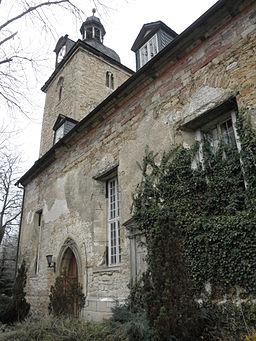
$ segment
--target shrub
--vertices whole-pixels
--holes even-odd
[[[119,337],[120,340],[139,341],[148,341],[153,340],[153,335],[148,323],[146,316],[146,312],[142,309],[140,309],[137,305],[136,310],[132,309],[128,302],[122,306],[118,304],[112,309],[113,315],[110,320],[110,329],[112,330],[111,335],[113,337]]]
[[[237,305],[231,302],[227,302],[222,304],[215,304],[209,301],[203,303],[200,309],[202,321],[204,328],[202,336],[205,341],[218,340],[235,340],[239,341],[245,338],[246,334],[251,333],[255,324],[256,313],[254,304],[246,303],[248,304]],[[249,338],[248,341],[254,340]]]
[[[24,260],[18,270],[18,272],[13,288],[13,295],[11,299],[8,304],[6,298],[4,299],[6,303],[5,309],[4,309],[2,314],[0,314],[0,318],[1,322],[6,323],[12,323],[16,321],[21,321],[25,319],[29,312],[30,308],[30,304],[26,300],[25,295],[26,297],[26,293],[24,290],[26,285],[27,271],[25,264]]]
[[[3,294],[1,295],[0,296],[0,321],[2,321],[3,317],[6,313],[9,307],[12,303],[12,298]]]
[[[82,291],[81,285],[75,280],[69,278],[66,274],[56,277],[55,285],[51,286],[49,298],[50,298],[49,308],[49,312],[54,314],[56,316],[66,315],[73,316],[77,316],[83,307],[85,303],[85,297]]]

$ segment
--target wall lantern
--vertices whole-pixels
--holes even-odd
[[[50,255],[48,255],[46,256],[48,265],[49,268],[53,268],[54,270],[55,273],[56,271],[56,263],[54,262],[52,262],[52,257],[54,256]]]

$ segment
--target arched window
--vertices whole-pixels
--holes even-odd
[[[64,77],[61,76],[58,81],[57,85],[58,93],[58,100],[61,101],[62,97],[63,87],[64,81]]]
[[[111,89],[114,89],[114,76],[115,75],[111,74]]]
[[[114,77],[113,73],[112,73],[108,71],[106,73],[106,86],[109,88],[114,89]]]

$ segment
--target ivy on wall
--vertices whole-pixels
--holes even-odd
[[[160,157],[147,149],[142,166],[142,180],[133,198],[133,204],[134,218],[139,229],[145,233],[148,256],[148,272],[152,279],[153,273],[156,269],[164,277],[168,271],[173,271],[174,276],[175,269],[167,265],[168,257],[164,259],[164,264],[159,263],[159,259],[163,259],[163,248],[167,248],[164,253],[170,253],[168,243],[162,243],[172,235],[179,239],[179,248],[190,277],[192,290],[197,297],[203,294],[206,282],[211,284],[211,298],[221,298],[225,294],[235,294],[238,287],[242,296],[248,296],[256,293],[256,145],[256,133],[244,118],[246,114],[238,114],[237,127],[242,149],[240,154],[236,147],[220,143],[217,151],[213,151],[206,140],[203,144],[203,164],[197,161],[197,167],[191,167],[192,162],[196,161],[199,146],[195,144],[190,150],[178,146]],[[150,284],[157,286],[157,279]]]

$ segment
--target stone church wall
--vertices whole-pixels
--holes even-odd
[[[61,248],[67,238],[72,238],[77,246],[81,261],[79,272],[79,278],[87,298],[86,305],[83,313],[87,318],[98,319],[109,315],[114,299],[124,300],[128,293],[127,285],[130,279],[130,245],[126,230],[122,224],[131,218],[132,195],[141,179],[141,172],[136,162],[141,162],[147,145],[155,151],[164,151],[177,144],[192,144],[196,133],[182,130],[180,126],[189,120],[222,103],[231,96],[235,96],[239,107],[251,107],[253,123],[256,124],[256,114],[255,110],[256,94],[255,52],[256,38],[255,4],[250,8],[226,23],[197,47],[189,47],[189,51],[173,65],[167,62],[162,73],[148,84],[142,85],[127,96],[119,107],[101,113],[101,119],[96,119],[84,131],[75,135],[73,141],[67,146],[60,147],[53,162],[26,186],[25,207],[23,216],[20,253],[20,260],[26,259],[30,274],[27,291],[28,297],[34,307],[45,309],[48,303],[49,286],[56,280],[53,270],[48,268],[45,256],[49,253],[55,257],[58,272],[58,257]],[[105,196],[105,183],[97,176],[113,168],[118,164],[117,174],[119,183],[122,260],[121,266],[109,267],[103,264],[105,247],[107,242],[107,200]],[[36,237],[34,223],[34,215],[37,210],[42,210],[42,239],[40,253],[40,269],[38,274],[34,275],[34,269]],[[53,96],[47,98],[46,111],[52,106]],[[71,96],[72,101],[77,101]]]
[[[59,71],[47,90],[42,127],[40,151],[40,157],[52,147],[54,136],[53,126],[59,114],[64,115],[79,121],[97,106],[104,99],[114,91],[106,85],[106,72],[111,72],[114,77],[114,90],[127,80],[131,75],[116,65],[112,64],[103,58],[94,55],[80,47],[67,62],[65,66]],[[61,100],[59,97],[59,92],[62,85]]]

